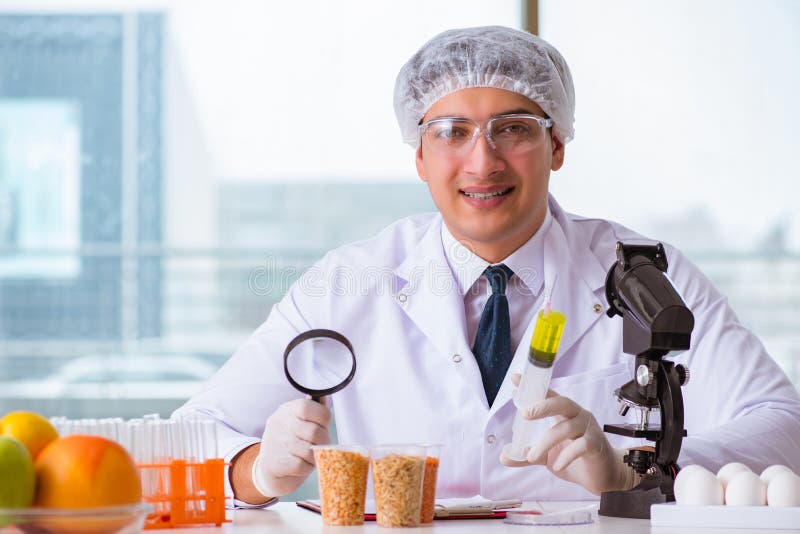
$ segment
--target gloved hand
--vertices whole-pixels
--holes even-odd
[[[311,445],[331,443],[328,429],[331,419],[331,413],[325,404],[315,402],[309,397],[290,401],[281,405],[267,420],[262,438],[260,451],[253,464],[252,479],[256,489],[266,497],[280,497],[297,489],[313,470],[315,466]]]
[[[626,490],[632,488],[639,480],[633,469],[622,461],[626,450],[613,448],[592,414],[570,399],[549,390],[547,398],[531,405],[525,417],[534,420],[552,416],[556,423],[532,444],[525,462],[514,461],[501,454],[501,464],[514,467],[532,465],[544,465],[557,477],[580,485],[595,495],[605,491]],[[519,374],[511,377],[516,386],[519,382]]]

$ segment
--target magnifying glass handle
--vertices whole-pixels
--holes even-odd
[[[322,396],[316,395],[312,395],[311,398],[311,400],[317,402],[321,404],[325,404],[322,401]]]

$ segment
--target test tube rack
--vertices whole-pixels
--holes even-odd
[[[153,505],[153,511],[147,516],[144,529],[158,529],[202,525],[220,525],[231,520],[226,519],[224,487],[225,464],[223,459],[209,459],[199,463],[194,463],[183,460],[173,460],[167,464],[142,464],[138,465],[144,489],[144,501]]]

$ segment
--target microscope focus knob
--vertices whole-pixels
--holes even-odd
[[[675,369],[678,375],[679,382],[681,386],[685,386],[689,382],[690,378],[690,372],[687,366],[680,364],[675,365]]]
[[[640,386],[644,387],[652,383],[654,379],[654,375],[652,369],[651,371],[647,365],[642,364],[637,367],[636,374],[636,381]]]

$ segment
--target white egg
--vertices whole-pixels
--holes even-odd
[[[691,473],[700,470],[708,470],[704,467],[696,464],[692,464],[684,467],[678,472],[674,482],[674,493],[677,497],[678,494],[685,495],[683,491],[687,481],[691,479]]]
[[[787,469],[787,471],[783,471],[774,475],[768,485],[767,490],[767,501],[769,506],[800,506],[800,477]]]
[[[725,488],[732,478],[741,472],[746,471],[751,471],[747,466],[741,463],[737,462],[733,462],[725,465],[717,471],[717,476],[723,484],[723,488]]]
[[[767,489],[765,484],[756,474],[748,470],[746,471],[741,471],[732,477],[725,488],[725,504],[732,506],[760,506],[766,504],[767,494]]]
[[[760,477],[768,486],[773,477],[778,474],[784,472],[792,472],[791,469],[786,466],[782,465],[773,465],[768,467],[761,473]]]
[[[676,478],[674,489],[676,501],[679,505],[719,505],[723,504],[723,489],[721,481],[712,473],[704,468],[697,465],[698,469],[690,469],[686,468],[681,470]]]

